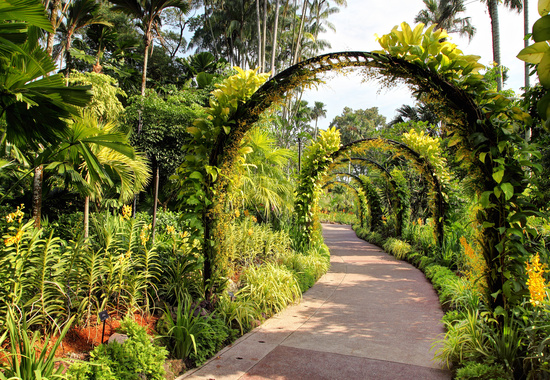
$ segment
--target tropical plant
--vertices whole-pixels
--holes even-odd
[[[70,367],[67,374],[69,380],[112,380],[121,379],[136,380],[144,378],[155,380],[163,380],[165,372],[163,365],[168,354],[166,349],[155,344],[144,328],[128,317],[121,321],[121,331],[129,337],[122,343],[103,344],[96,347],[90,354],[90,362],[77,362]]]
[[[168,8],[174,7],[180,10],[184,13],[188,12],[190,2],[183,0],[155,0],[148,2],[141,0],[114,0],[110,2],[114,4],[112,10],[124,12],[138,21],[137,25],[143,32],[144,53],[143,58],[143,65],[141,87],[141,96],[145,96],[148,60],[151,46],[154,36],[155,31],[159,28],[161,21],[161,15],[163,11]]]
[[[476,28],[470,23],[470,17],[460,18],[458,14],[465,11],[466,8],[463,0],[423,0],[424,3],[427,9],[421,10],[414,19],[415,22],[421,22],[428,25],[433,24],[437,24],[437,27],[447,30],[450,33],[457,33],[461,36],[467,36],[471,40],[475,34]]]
[[[180,359],[188,359],[192,352],[197,353],[197,339],[208,330],[211,314],[208,318],[204,319],[196,305],[194,307],[191,300],[188,296],[183,299],[178,300],[177,307],[174,318],[172,312],[167,308],[164,313],[164,318],[167,330],[166,334],[170,342],[171,352],[174,357]]]
[[[284,168],[288,165],[288,160],[295,155],[289,150],[275,147],[275,139],[270,137],[268,133],[259,129],[255,129],[244,138],[245,149],[250,151],[243,157],[241,169],[242,173],[237,186],[232,191],[235,197],[234,204],[242,205],[246,209],[255,210],[255,214],[261,215],[264,220],[269,220],[271,216],[279,217],[283,214],[288,214],[292,208],[293,194],[293,186],[284,172]]]
[[[0,379],[5,380],[14,379],[23,380],[46,379],[66,379],[63,373],[65,367],[56,365],[57,360],[55,356],[57,349],[61,344],[73,321],[73,317],[68,321],[51,347],[50,344],[51,337],[47,337],[41,342],[40,332],[35,330],[30,339],[28,335],[29,332],[24,311],[19,314],[17,309],[9,308],[5,323],[8,331],[0,338],[2,342],[6,337],[7,333],[9,337],[9,351],[4,353],[7,358],[8,363],[7,367],[4,363],[0,366]],[[37,352],[37,346],[41,343],[43,343],[41,351]]]

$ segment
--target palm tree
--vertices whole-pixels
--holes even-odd
[[[275,139],[269,136],[269,133],[258,128],[249,133],[245,139],[245,146],[252,148],[251,152],[242,157],[240,168],[240,182],[233,192],[236,203],[242,203],[243,207],[256,210],[257,214],[268,220],[272,214],[279,215],[292,209],[293,201],[293,188],[284,171],[288,161],[294,154],[290,149],[276,148]]]
[[[457,33],[461,36],[467,36],[471,40],[474,35],[476,30],[470,21],[470,17],[463,18],[457,17],[458,14],[466,10],[463,0],[423,0],[423,1],[427,8],[420,11],[415,18],[414,22],[421,22],[428,25],[433,24],[437,24],[439,28],[445,29],[450,33]]]
[[[500,32],[498,12],[498,0],[480,0],[487,4],[488,9],[491,21],[492,40],[493,48],[493,59],[497,67],[501,68],[500,41]],[[523,0],[504,0],[504,5],[509,8],[516,11],[521,12],[523,5]],[[497,91],[502,91],[502,74],[497,77]]]
[[[180,10],[184,13],[188,12],[190,8],[190,2],[186,0],[110,0],[114,5],[111,10],[123,12],[138,20],[138,25],[143,32],[144,52],[143,59],[144,57],[143,66],[141,88],[141,95],[145,96],[147,73],[148,57],[150,53],[150,49],[154,36],[154,31],[160,26],[161,20],[160,16],[163,10],[167,8],[174,7]]]
[[[89,201],[102,199],[105,192],[112,194],[118,194],[119,202],[126,202],[133,198],[134,194],[144,189],[150,177],[150,173],[146,157],[135,152],[133,147],[129,144],[127,135],[120,133],[113,123],[98,123],[97,119],[91,112],[87,112],[71,126],[70,133],[65,140],[60,143],[57,153],[45,158],[53,162],[46,166],[45,171],[53,173],[68,185],[74,188],[85,197],[84,212],[84,236],[88,238],[89,222]]]
[[[62,47],[60,55],[62,57],[65,55],[66,67],[66,76],[69,77],[70,67],[70,50],[72,46],[72,40],[75,33],[79,30],[87,26],[95,24],[100,24],[106,26],[111,26],[111,24],[103,20],[97,13],[100,7],[100,5],[94,0],[74,0],[70,5],[65,16],[65,22],[61,24],[59,28],[63,37],[62,42]]]
[[[0,63],[0,118],[4,119],[6,124],[5,139],[16,146],[38,151],[40,146],[55,145],[67,130],[67,120],[79,114],[79,108],[87,104],[92,97],[88,87],[66,87],[64,79],[60,74],[47,76],[56,68],[49,51],[42,48],[38,42],[42,32],[35,26],[44,27],[49,34],[55,30],[54,25],[49,23],[42,4],[37,0],[11,0],[12,6],[0,9],[0,19],[4,27],[13,20],[23,27],[22,32],[18,33],[18,46],[3,37],[1,41],[6,47],[0,53],[1,58]],[[33,215],[37,228],[40,224],[43,174],[42,166],[36,166],[33,189]],[[12,41],[16,34],[12,34]]]
[[[316,139],[317,138],[318,128],[317,129],[318,118],[325,118],[326,116],[327,111],[323,102],[315,101],[314,106],[312,109],[311,114],[311,120],[315,120],[315,124],[314,139]]]

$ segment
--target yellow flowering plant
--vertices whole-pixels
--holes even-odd
[[[543,303],[547,297],[546,290],[547,292],[547,286],[546,281],[544,277],[544,273],[548,271],[546,264],[540,262],[539,252],[531,257],[530,261],[526,263],[526,272],[528,276],[527,283],[530,295],[530,303],[535,307],[539,307],[543,305]]]

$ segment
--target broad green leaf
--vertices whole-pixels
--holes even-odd
[[[193,179],[197,179],[202,180],[203,178],[203,177],[202,173],[198,172],[199,171],[195,171],[189,175],[189,178]]]
[[[548,115],[550,115],[550,92],[548,92],[538,101],[537,106],[537,113],[538,111],[540,117],[544,120],[548,120],[549,119]]]
[[[503,183],[500,185],[501,189],[505,195],[505,199],[508,200],[512,198],[514,194],[514,187],[508,182],[504,183]]]
[[[535,22],[533,26],[533,38],[535,42],[540,42],[550,40],[550,15],[546,15]]]
[[[482,225],[483,228],[490,228],[494,227],[495,223],[491,223],[491,222],[484,221]]]
[[[550,50],[547,50],[541,60],[537,67],[537,71],[539,78],[541,84],[546,88],[550,88]]]
[[[486,191],[484,192],[483,192],[480,198],[480,202],[483,208],[489,208],[490,204],[490,195],[494,193],[491,191]]]
[[[498,183],[500,183],[501,182],[504,175],[504,169],[500,169],[492,174],[493,179]]]
[[[487,152],[483,152],[479,154],[479,160],[483,163],[485,163],[485,159],[487,154]]]
[[[515,235],[519,237],[523,237],[523,234],[521,230],[514,228],[508,228],[507,231],[509,233]]]

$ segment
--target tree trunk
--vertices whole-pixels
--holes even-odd
[[[293,65],[298,63],[298,61],[300,54],[299,54],[301,46],[301,42],[302,34],[304,26],[306,14],[306,7],[308,3],[308,0],[304,0],[302,10],[302,12],[298,34],[296,42],[296,46],[295,48],[294,55],[292,63]]]
[[[144,97],[146,88],[147,71],[149,48],[151,44],[151,36],[147,35],[144,38],[145,47],[143,67],[142,75],[141,92],[141,96]]]
[[[526,36],[530,33],[529,26],[529,0],[524,0],[523,4],[524,20],[524,36]],[[525,89],[527,90],[530,86],[529,70],[529,66],[527,62],[525,62],[524,64],[525,70],[525,74],[524,72],[525,78]],[[524,46],[525,48],[529,46],[529,42],[528,39],[524,39]]]
[[[497,91],[502,91],[502,73],[500,51],[500,35],[499,26],[498,9],[498,5],[497,0],[488,0],[487,4],[491,21],[492,40],[493,48],[493,59],[500,74],[497,77]]]
[[[529,26],[529,0],[524,0],[523,6],[524,18],[524,36],[526,36],[530,33]],[[529,90],[530,84],[529,69],[529,65],[526,61],[524,64],[524,81],[525,91]],[[530,126],[526,126],[525,141],[530,142],[532,135],[532,130]],[[525,48],[529,46],[529,42],[528,39],[524,39],[524,46]]]
[[[280,4],[280,0],[277,0],[276,4],[275,19],[273,30],[273,42],[272,47],[271,68],[271,75],[272,77],[276,75],[276,70],[275,61],[277,52],[277,48],[278,26],[279,12]]]
[[[67,36],[66,46],[65,47],[64,52],[62,52],[61,57],[62,57],[64,53],[66,55],[65,60],[66,79],[67,78],[68,78],[70,74],[71,58],[69,49],[70,50],[72,43],[72,34],[70,31]],[[60,66],[61,68],[61,63]]]
[[[265,72],[266,68],[266,51],[267,29],[267,0],[264,0],[263,19],[263,31],[262,52],[262,61],[261,72]]]
[[[40,228],[41,220],[42,193],[43,185],[43,165],[39,165],[34,169],[33,190],[33,199],[32,212],[34,223],[35,228]]]
[[[257,40],[258,46],[258,67],[261,68],[262,66],[262,38],[261,33],[262,29],[261,26],[260,11],[260,7],[259,0],[256,0],[256,8],[257,24],[258,42]]]
[[[90,197],[88,196],[86,196],[84,206],[84,238],[88,238],[89,236],[89,213]]]
[[[58,9],[61,3],[61,0],[53,0],[52,5],[52,11],[50,17],[50,22],[52,26],[52,32],[48,32],[46,50],[47,54],[51,57],[53,56],[53,49],[54,41],[57,29],[58,19]]]
[[[154,194],[153,216],[152,225],[152,241],[154,244],[156,227],[157,215],[157,206],[158,202],[159,184],[159,175],[160,169],[156,157],[153,156],[153,163],[155,167],[155,171]]]

